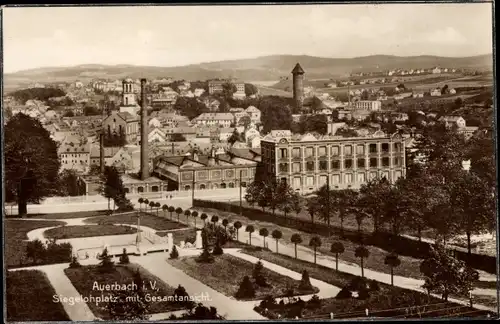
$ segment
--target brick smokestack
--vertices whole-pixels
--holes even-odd
[[[101,174],[104,174],[105,161],[104,142],[104,131],[101,131],[99,135],[99,145],[100,153],[100,170]]]
[[[149,178],[149,168],[148,145],[148,126],[147,115],[146,92],[146,79],[142,78],[141,81],[141,137],[140,141],[141,145],[141,161],[140,172],[141,180],[145,180],[145,179]]]

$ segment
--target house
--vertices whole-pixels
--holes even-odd
[[[244,135],[247,140],[256,136],[260,137],[260,133],[256,128],[252,127],[251,127],[245,131]]]
[[[100,164],[100,149],[99,145],[91,145],[90,150],[90,165],[97,166],[101,165]],[[116,153],[120,151],[121,147],[104,147],[104,161],[105,165],[111,165],[111,160],[115,155]]]
[[[60,159],[61,163],[61,170],[73,170],[82,173],[88,172],[90,165],[90,144],[70,143],[64,143],[58,147],[58,155]]]
[[[411,92],[405,92],[394,96],[393,98],[396,100],[401,100],[407,98],[412,97],[413,93]]]
[[[327,86],[327,87],[332,88],[337,88],[337,83],[333,82],[332,83],[328,83]]]
[[[152,129],[151,129],[148,135],[148,142],[159,142],[161,143],[166,142],[166,135],[164,131],[163,131],[159,128],[154,128]]]
[[[235,122],[235,118],[233,114],[229,113],[202,113],[202,114],[192,120],[192,122],[196,124],[197,125],[206,125],[210,126],[215,125],[228,128],[229,127]]]
[[[433,96],[441,96],[441,90],[440,88],[436,88],[432,90],[431,89],[430,95]]]
[[[184,97],[193,98],[195,97],[194,93],[192,91],[188,90],[184,90],[180,92],[180,96]]]
[[[414,91],[412,94],[413,98],[423,98],[424,96],[424,92],[420,91]]]
[[[149,127],[156,128],[158,128],[162,126],[162,122],[157,118],[156,117],[152,117],[152,119],[151,117],[148,123]]]
[[[478,131],[478,127],[474,126],[466,126],[464,127],[459,129],[458,132],[461,134],[463,134],[466,140],[470,139],[474,134],[475,133]]]
[[[241,118],[246,117],[244,116],[249,117],[247,113],[245,111],[241,112],[237,112],[233,113],[236,125],[237,124],[240,122]]]
[[[395,121],[403,122],[408,120],[409,119],[408,114],[399,112],[396,112],[391,114],[392,119]]]
[[[456,94],[456,90],[453,88],[452,88],[448,90],[449,92],[449,94]]]
[[[447,127],[450,127],[455,126],[458,128],[462,128],[466,127],[466,122],[464,118],[459,116],[442,116],[439,120],[440,122],[444,122]]]
[[[193,93],[194,93],[195,98],[196,97],[199,97],[205,93],[205,90],[200,88],[196,88]]]
[[[230,127],[228,128],[219,128],[217,129],[218,133],[218,140],[222,142],[227,142],[235,130],[235,128]]]
[[[440,68],[438,67],[436,67],[432,69],[431,72],[433,74],[440,74],[442,72]]]
[[[131,114],[126,112],[122,112],[112,111],[112,113],[103,120],[102,125],[102,129],[109,134],[113,133],[120,134],[124,133],[127,143],[132,143],[136,142],[138,137],[139,131],[139,119]]]
[[[209,98],[205,98],[203,101],[210,112],[217,112],[219,108],[220,104],[220,103],[218,100]]]
[[[214,94],[223,92],[224,88],[223,89],[223,85],[227,83],[226,81],[215,80],[213,81],[209,81],[208,86],[209,90],[209,94]]]
[[[241,82],[235,82],[234,84],[236,88],[236,92],[233,93],[233,98],[236,99],[242,99],[246,98],[245,85],[245,83]]]
[[[260,124],[261,122],[261,111],[257,108],[253,106],[250,106],[245,109],[245,112],[249,115],[251,120],[253,124]]]

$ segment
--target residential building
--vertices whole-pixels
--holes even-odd
[[[202,113],[202,114],[193,119],[192,122],[197,125],[206,125],[211,126],[216,125],[222,127],[229,127],[235,122],[235,118],[233,114],[229,113]]]
[[[60,159],[61,163],[61,170],[72,170],[76,171],[80,173],[84,173],[88,172],[90,165],[90,144],[70,143],[64,143],[58,147],[58,155]]]
[[[195,97],[199,97],[205,93],[205,90],[200,88],[196,88],[194,91],[194,95]]]
[[[246,98],[245,85],[245,83],[243,82],[234,82],[234,84],[236,88],[236,92],[234,93],[233,94],[233,98],[238,99],[242,99]]]
[[[424,96],[424,92],[422,91],[414,91],[412,94],[413,98],[423,98]]]
[[[433,68],[431,72],[434,74],[440,74],[442,72],[440,68],[438,67],[434,67],[436,68]]]
[[[131,114],[126,112],[122,112],[112,111],[110,115],[105,118],[102,123],[102,128],[105,132],[112,133],[121,134],[122,132],[125,134],[127,143],[133,143],[137,141],[139,132],[139,119]]]
[[[181,190],[188,191],[194,189],[198,190],[228,188],[246,187],[254,179],[257,162],[247,157],[242,157],[230,152],[226,153],[212,149],[209,155],[202,155],[198,151],[194,151],[188,156],[160,156],[154,160],[154,165],[153,174],[159,178],[167,182],[168,190]]]
[[[210,95],[223,92],[223,85],[227,83],[227,81],[213,80],[215,81],[209,81],[208,86]]]
[[[261,122],[261,111],[257,108],[253,106],[250,106],[245,109],[245,112],[249,115],[251,120],[253,124],[260,124]]]
[[[379,101],[362,100],[354,103],[354,105],[355,109],[373,111],[380,111],[382,106],[381,102]]]
[[[430,95],[433,96],[441,96],[442,92],[441,94],[441,90],[440,88],[436,88],[432,90],[431,89]]]
[[[299,136],[267,136],[261,140],[262,160],[263,166],[268,175],[274,177],[280,181],[287,181],[295,191],[305,194],[313,192],[329,182],[332,189],[357,188],[371,179],[384,177],[392,182],[405,175],[405,143],[401,135],[397,134],[390,136],[382,136],[378,134],[371,136],[346,138],[331,136],[325,136],[317,138],[310,134]]]
[[[454,126],[458,128],[462,128],[466,127],[466,122],[464,118],[460,116],[441,116],[443,117],[439,118],[439,121],[444,122],[447,127],[452,127]]]

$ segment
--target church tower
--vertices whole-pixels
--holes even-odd
[[[301,111],[302,109],[303,102],[304,96],[304,88],[303,84],[304,76],[305,72],[298,62],[292,71],[293,79],[293,97],[296,103],[296,107],[297,111]]]
[[[122,105],[125,106],[136,106],[136,96],[134,92],[134,82],[132,79],[128,78],[124,80],[123,79],[122,85],[123,89],[122,96]]]

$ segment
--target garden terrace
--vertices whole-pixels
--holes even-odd
[[[168,263],[210,287],[228,296],[236,297],[235,296],[245,275],[251,278],[254,264],[234,256],[224,254],[215,258],[214,263],[205,263],[197,262],[196,257],[182,257],[178,259],[167,259]],[[249,300],[258,300],[270,295],[274,297],[282,297],[286,295],[289,288],[293,287],[294,291],[294,295],[304,295],[316,293],[319,290],[314,286],[312,290],[302,291],[298,289],[300,281],[279,274],[264,267],[262,273],[270,287],[256,287],[255,292],[255,297]]]
[[[397,268],[395,274],[410,277],[420,278],[419,270],[415,266],[417,262],[429,255],[431,244],[400,236],[396,237],[390,233],[384,232],[375,233],[362,231],[360,235],[356,229],[344,227],[342,232],[339,226],[334,226],[335,217],[329,229],[325,223],[313,223],[309,220],[304,220],[297,217],[284,216],[252,208],[242,208],[242,216],[239,215],[239,207],[230,203],[199,200],[195,199],[193,204],[198,211],[207,213],[216,214],[220,217],[229,218],[233,221],[239,220],[244,224],[253,224],[257,226],[271,228],[278,225],[283,232],[284,241],[289,242],[289,238],[285,234],[294,231],[300,231],[304,242],[309,242],[309,234],[328,236],[329,231],[331,235],[328,241],[336,237],[346,246],[346,252],[350,250],[355,251],[349,246],[356,246],[363,242],[374,256],[381,253],[396,252],[401,256],[401,266]],[[472,267],[491,273],[496,273],[496,267],[497,261],[495,256],[491,256],[472,253],[470,259],[466,251],[456,249],[452,251],[458,259],[466,261],[470,260]],[[378,263],[370,264],[365,267],[379,271],[388,272],[387,267],[381,266],[375,267]],[[329,250],[324,245],[317,250],[329,255]],[[340,259],[352,262],[349,258],[349,253],[343,253]],[[366,262],[371,262],[369,257]]]
[[[141,212],[140,224],[149,227],[158,231],[163,231],[177,229],[187,228],[187,226],[178,222],[154,215],[152,214]],[[84,222],[88,224],[110,225],[117,224],[124,224],[137,225],[137,213],[128,213],[121,215],[114,215],[94,217],[86,219]]]
[[[481,311],[450,302],[443,302],[441,299],[418,292],[382,283],[378,283],[380,290],[375,292],[371,292],[369,298],[365,300],[353,298],[340,299],[334,298],[323,299],[318,307],[299,308],[298,305],[266,305],[269,311],[266,316],[276,320],[280,314],[281,318],[293,318],[301,314],[302,318],[328,319],[333,312],[335,319],[364,317],[366,308],[370,310],[370,316],[383,317],[395,317],[405,315],[408,307],[413,313],[412,318],[446,316],[466,312],[472,316],[486,316],[487,312]],[[293,271],[301,271],[306,270],[312,278],[323,281],[338,287],[345,287],[359,277],[348,273],[338,272],[330,268],[297,259],[258,248],[248,248],[242,249],[242,252],[289,269]],[[264,313],[264,309],[257,307],[257,312]]]
[[[169,286],[140,266],[135,264],[129,264],[125,265],[116,265],[112,271],[103,273],[98,265],[87,266],[83,266],[79,268],[68,268],[64,270],[65,273],[77,290],[83,296],[92,296],[111,295],[112,291],[102,291],[93,289],[94,282],[100,285],[112,284],[116,283],[121,284],[131,284],[134,279],[134,273],[138,270],[145,285],[145,295],[154,296],[158,298],[163,298],[166,296],[173,296],[175,289]],[[150,313],[160,313],[178,310],[187,308],[185,306],[171,301],[150,302]],[[105,320],[109,320],[110,316],[105,303],[98,305],[89,301],[88,306],[95,315]],[[151,284],[156,286],[152,289]]]
[[[57,221],[18,220],[14,219],[4,219],[4,225],[5,229],[4,233],[5,237],[5,263],[8,268],[23,266],[28,265],[29,261],[26,256],[27,233],[35,229],[49,227],[65,225],[65,223]]]
[[[6,275],[6,320],[11,322],[16,321],[69,321],[70,319],[66,313],[61,303],[54,303],[53,297],[56,293],[45,274],[41,271],[37,270],[23,270],[19,271],[8,271]],[[36,300],[32,300],[35,296]]]
[[[45,231],[44,236],[50,239],[67,239],[78,238],[91,237],[102,236],[117,235],[136,234],[138,229],[127,226],[107,225],[75,225],[73,226],[64,226],[51,229]]]

